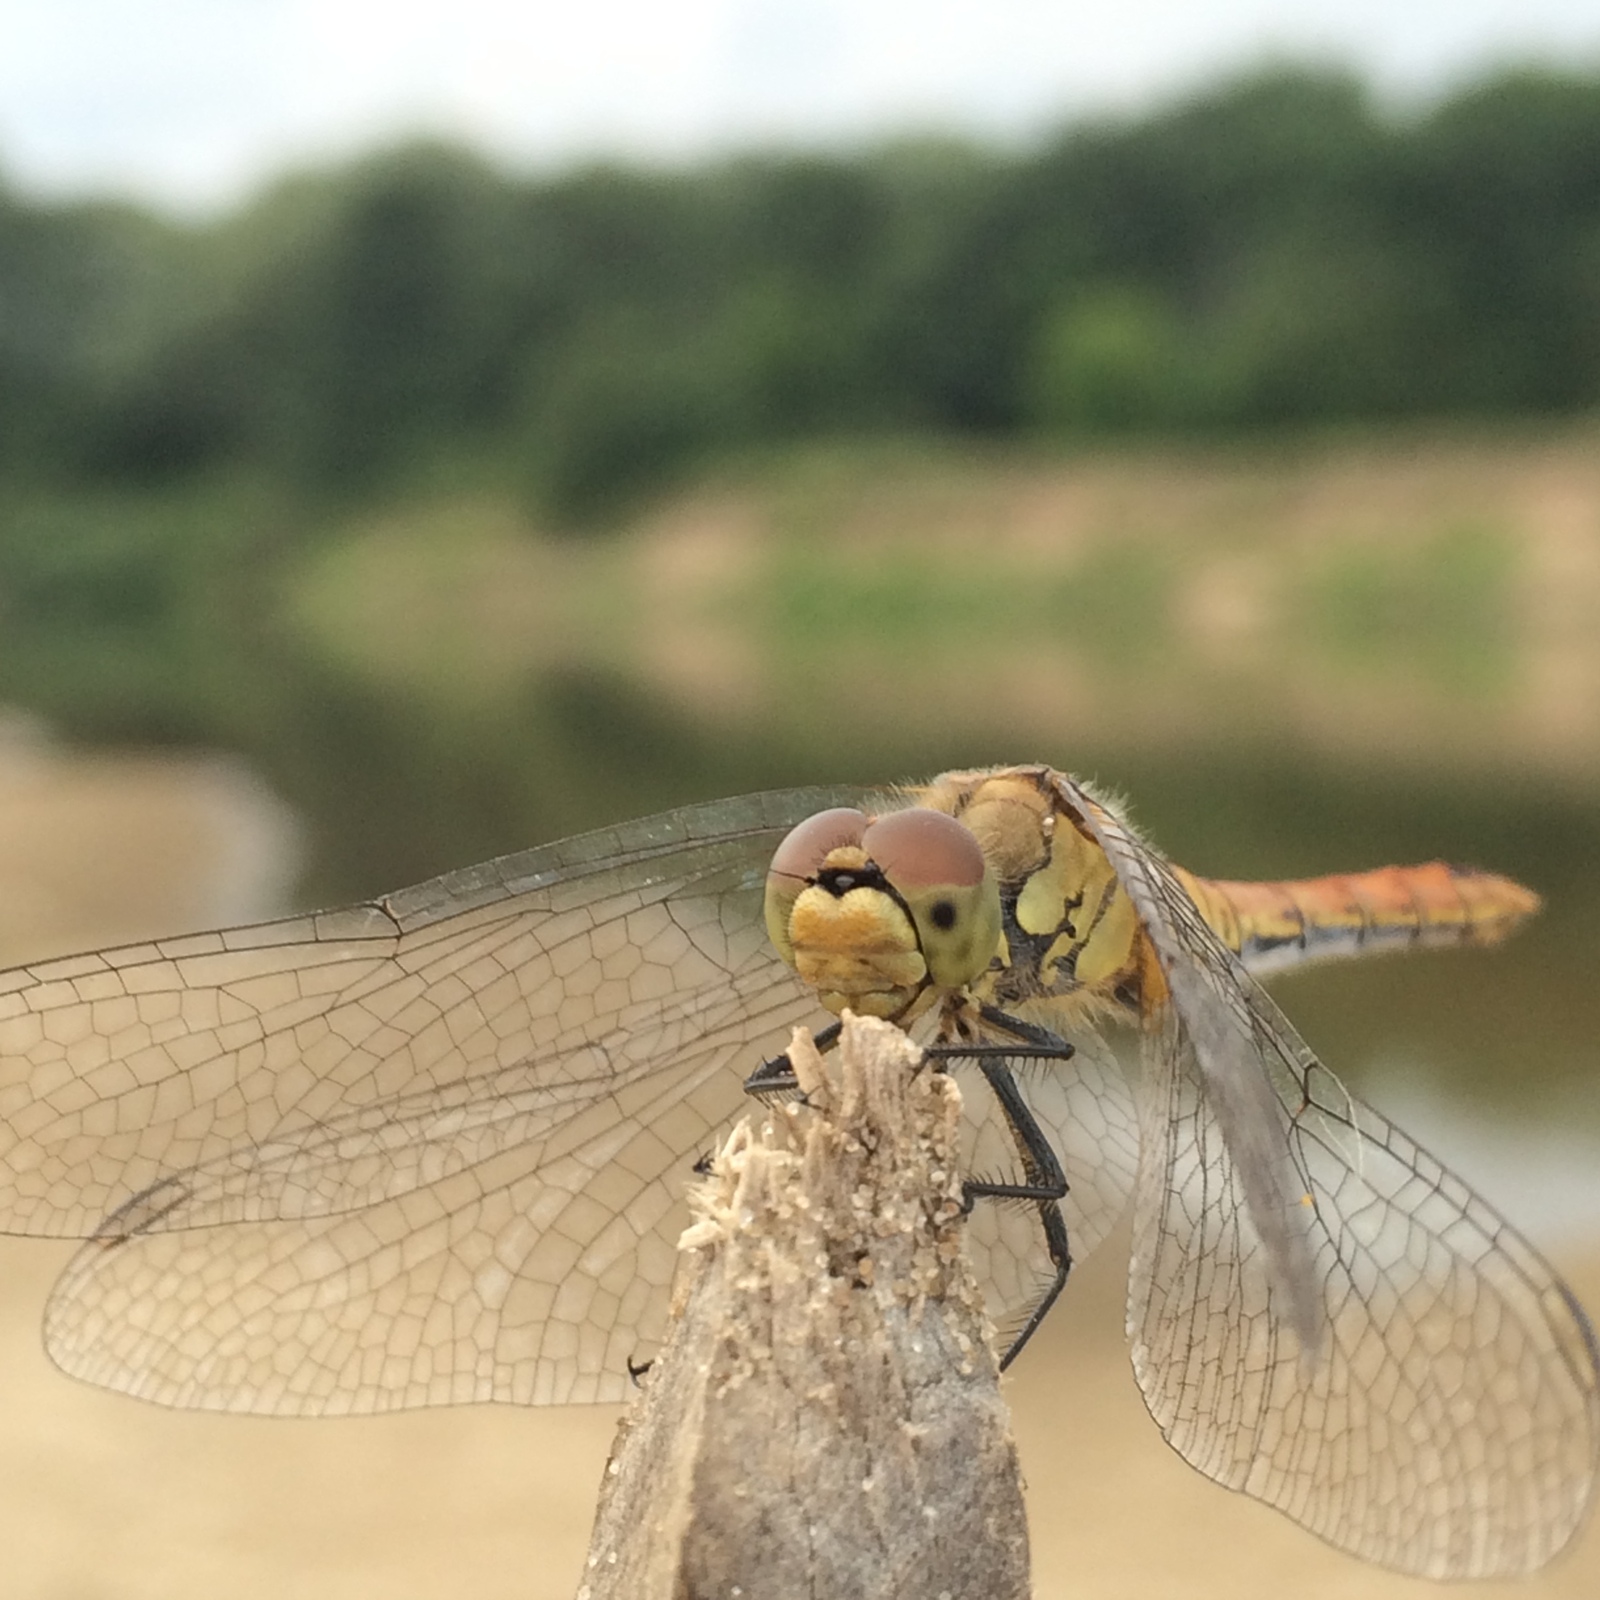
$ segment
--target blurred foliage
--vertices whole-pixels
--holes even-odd
[[[1116,433],[1178,423],[1189,408],[1184,390],[1188,360],[1180,322],[1166,301],[1149,291],[1115,285],[1073,293],[1042,325],[1036,349],[1036,385],[1032,408],[1040,423],[1059,433]]]
[[[1517,550],[1502,531],[1475,523],[1446,528],[1419,545],[1402,537],[1379,544],[1345,544],[1326,550],[1305,589],[1312,639],[1323,644],[1347,672],[1392,673],[1411,669],[1446,690],[1481,698],[1509,688],[1518,656],[1510,625]]]
[[[1583,413],[1600,404],[1600,80],[1521,71],[1480,84],[1419,115],[1384,112],[1349,76],[1278,71],[1137,119],[1082,125],[1022,154],[923,140],[849,157],[767,154],[670,174],[595,167],[554,177],[513,177],[462,151],[421,146],[282,183],[231,218],[190,226],[115,205],[43,205],[0,190],[0,698],[39,710],[69,737],[217,744],[242,753],[307,819],[310,900],[335,901],[597,823],[711,795],[818,780],[882,780],[968,763],[1048,758],[1127,787],[1156,836],[1199,868],[1248,875],[1474,853],[1550,892],[1550,915],[1478,986],[1450,962],[1302,981],[1304,1014],[1355,1062],[1393,1044],[1394,1013],[1367,1005],[1375,985],[1426,986],[1459,1054],[1506,1085],[1589,1081],[1600,994],[1592,980],[1599,851],[1583,571],[1541,581],[1526,536],[1536,499],[1591,481],[1568,466],[1490,493],[1461,463],[1507,419]],[[1362,477],[1298,468],[1332,424],[1489,417],[1411,488],[1417,428]],[[627,518],[636,503],[713,464],[721,470],[692,517]],[[1569,794],[1534,766],[1547,684],[1578,775]],[[992,442],[1075,452],[1066,471]],[[1533,643],[1565,627],[1530,690]],[[1593,460],[1593,428],[1579,424],[1566,455]],[[624,524],[610,540],[537,536]]]
[[[1109,525],[1046,573],[982,538],[995,479],[965,468],[996,442],[1243,433],[1361,419],[1580,412],[1600,401],[1600,80],[1521,72],[1483,83],[1418,116],[1389,115],[1347,76],[1283,71],[1234,83],[1146,117],[1078,126],[1026,153],[923,139],[847,156],[763,154],[672,173],[593,167],[541,178],[510,175],[463,151],[424,145],[281,183],[235,215],[199,226],[112,204],[44,205],[0,189],[0,691],[81,737],[198,740],[243,750],[331,834],[319,856],[367,885],[581,822],[613,740],[678,752],[625,810],[859,764],[863,777],[920,766],[918,739],[993,701],[960,652],[1000,664],[1018,710],[981,753],[1011,757],[1028,715],[1059,719],[1073,650],[1106,668],[1069,692],[1154,727],[1132,689],[1169,660],[1196,691],[1236,697],[1231,672],[1184,656],[1187,575],[1166,522]],[[1492,643],[1508,585],[1488,535],[1424,532],[1424,547],[1330,553],[1284,601],[1315,657],[1336,666],[1369,653],[1459,700],[1506,676]],[[525,537],[619,523],[636,502],[715,462],[758,466],[760,515],[777,531],[749,577],[704,600],[620,583],[602,544]],[[665,664],[735,700],[769,676],[806,683],[815,743],[752,724],[735,740],[690,737],[689,691],[640,709],[637,685],[662,678]],[[442,554],[394,537],[397,508],[489,504],[514,532],[472,542],[443,511]],[[364,526],[381,554],[316,604],[283,598],[309,564]],[[905,738],[896,748],[863,703],[861,749],[842,755],[836,724],[870,680]],[[836,510],[851,527],[890,515],[892,552],[822,537]],[[375,819],[400,763],[410,797],[389,839]],[[460,621],[433,638],[410,598],[420,593]],[[295,604],[318,615],[322,654],[293,634]],[[929,497],[948,490],[966,521],[956,530]],[[382,659],[394,681],[367,682],[350,663]],[[434,816],[485,818],[481,840]],[[838,657],[833,700],[818,646]]]
[[[451,474],[515,487],[564,527],[603,520],[707,460],[802,437],[911,433],[1093,435],[1275,427],[1350,419],[1575,411],[1600,402],[1600,80],[1523,70],[1477,84],[1419,116],[1385,113],[1352,77],[1298,69],[1251,77],[1142,118],[1080,126],[1020,155],[929,141],[845,156],[767,154],[670,174],[593,167],[542,179],[512,177],[459,150],[420,146],[282,184],[237,215],[197,228],[110,205],[42,206],[0,192],[0,475],[40,484],[172,487],[242,471],[320,504],[368,499]]]

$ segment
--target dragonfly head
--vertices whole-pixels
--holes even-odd
[[[857,809],[841,808],[819,813],[796,826],[779,845],[767,875],[765,910],[767,930],[780,954],[818,994],[824,1007],[899,1020],[926,991],[960,989],[986,970],[999,946],[1001,919],[998,887],[973,833],[949,816],[917,807],[872,818]]]

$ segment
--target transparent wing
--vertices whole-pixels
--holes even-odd
[[[45,1345],[59,1365],[76,1376],[168,1405],[280,1415],[347,1414],[470,1401],[553,1403],[625,1399],[630,1365],[649,1358],[663,1331],[679,1234],[689,1221],[681,1196],[696,1152],[710,1150],[722,1125],[742,1109],[743,1027],[652,1071],[574,1101],[530,1141],[356,1212],[194,1227],[231,1208],[239,1166],[233,1159],[168,1181],[162,1191],[164,1231],[128,1233],[123,1219],[80,1251],[56,1287],[46,1314]]]
[[[185,1213],[187,1223],[299,1215],[369,1205],[540,1134],[588,1097],[702,1048],[781,1037],[784,1022],[809,1011],[799,987],[768,947],[760,923],[760,884],[775,838],[835,795],[813,789],[701,806],[494,861],[349,910],[104,952],[0,975],[0,1229],[24,1233],[90,1236],[107,1214],[130,1206],[129,1231],[176,1225],[136,1199],[172,1175],[234,1156],[235,1175],[208,1215]]]
[[[739,1067],[750,1059],[741,1029],[619,1087],[614,1074],[593,1078],[503,1153],[359,1211],[240,1222],[242,1197],[259,1216],[284,1217],[278,1190],[313,1191],[364,1161],[388,1162],[440,1143],[437,1130],[416,1113],[375,1124],[361,1113],[306,1142],[232,1151],[210,1166],[170,1176],[110,1219],[75,1259],[53,1293],[44,1328],[50,1355],[72,1375],[164,1404],[284,1415],[354,1413],[468,1401],[551,1403],[626,1399],[629,1363],[649,1358],[663,1333],[679,1234],[689,1220],[681,1198],[693,1152],[710,1149],[728,1121],[748,1108]],[[1082,1260],[1118,1219],[1134,1183],[1137,1131],[1128,1087],[1111,1053],[1090,1035],[1076,1058],[1023,1079],[1023,1094],[1061,1155],[1073,1189],[1063,1205],[1075,1258]],[[968,1243],[994,1319],[1003,1327],[1022,1322],[1053,1275],[1033,1206],[981,1204],[973,1214]],[[962,1146],[973,1171],[1012,1172],[1016,1147],[988,1089],[974,1073]],[[576,1086],[585,1056],[566,1064]]]
[[[1338,1547],[1400,1570],[1442,1579],[1522,1574],[1545,1563],[1584,1522],[1600,1465],[1600,1358],[1593,1331],[1569,1290],[1533,1247],[1474,1192],[1377,1113],[1348,1094],[1211,932],[1164,861],[1102,811],[1094,825],[1157,948],[1172,994],[1161,1026],[1152,1032],[1141,1083],[1141,1145],[1128,1316],[1135,1371],[1153,1417],[1176,1450],[1207,1476],[1273,1505]]]
[[[1228,1153],[1256,1239],[1276,1288],[1278,1313],[1291,1323],[1304,1346],[1316,1346],[1323,1334],[1324,1308],[1318,1286],[1308,1219],[1299,1202],[1302,1189],[1282,1127],[1278,1095],[1251,1029],[1248,994],[1259,990],[1208,925],[1166,861],[1110,812],[1069,779],[1056,774],[1057,790],[1104,850],[1153,947],[1195,1068],[1205,1083],[1206,1103]]]
[[[1078,1024],[1069,1030],[1076,1052],[1068,1062],[1027,1063],[1017,1080],[1024,1099],[1061,1161],[1069,1191],[1060,1204],[1073,1262],[1082,1263],[1115,1226],[1132,1195],[1139,1162],[1139,1128],[1130,1088],[1111,1046],[1091,1030]],[[1023,1326],[1056,1275],[1033,1203],[983,1201],[974,1207],[967,1224],[966,1248],[1003,1345]],[[976,1070],[957,1073],[963,1097],[962,1162],[967,1175],[999,1181],[1021,1181],[1017,1144],[998,1102]]]
[[[1340,1548],[1398,1569],[1441,1579],[1521,1574],[1544,1564],[1581,1526],[1593,1493],[1600,1440],[1600,1379],[1593,1333],[1570,1292],[1536,1251],[1471,1190],[1325,1072],[1263,996],[1251,995],[1252,1032],[1282,1095],[1282,1123],[1299,1175],[1325,1329],[1319,1348],[1306,1350],[1292,1329],[1191,1046],[1178,1025],[1168,1026],[1154,1052],[1143,1118],[1146,1156],[1137,1191],[1129,1315],[1135,1370],[1151,1412],[1172,1446],[1206,1475],[1273,1505]]]
[[[815,790],[703,806],[487,864],[352,911],[84,957],[8,977],[0,1046],[0,1198],[11,1230],[92,1236],[52,1296],[48,1348],[69,1372],[172,1404],[270,1412],[363,1411],[467,1399],[542,1401],[621,1398],[629,1359],[647,1356],[664,1314],[684,1182],[722,1123],[743,1107],[742,1076],[820,1008],[766,944],[759,908],[766,861],[783,830],[840,796]]]

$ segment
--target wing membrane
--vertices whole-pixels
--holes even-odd
[[[1094,834],[1133,904],[1160,963],[1197,1069],[1205,1079],[1209,1112],[1217,1122],[1248,1209],[1258,1246],[1266,1255],[1277,1287],[1279,1314],[1291,1319],[1303,1344],[1315,1345],[1322,1336],[1321,1309],[1303,1218],[1294,1202],[1299,1194],[1267,1067],[1251,1028],[1245,987],[1253,981],[1207,923],[1167,862],[1075,784],[1057,774],[1058,791]]]
[[[570,1093],[537,1101],[538,1129],[515,1117],[496,1120],[503,1146],[475,1165],[340,1214],[285,1198],[314,1192],[325,1168],[347,1192],[362,1164],[425,1161],[435,1108],[356,1115],[316,1139],[234,1150],[209,1166],[170,1176],[109,1219],[60,1279],[46,1316],[46,1344],[54,1360],[73,1375],[168,1405],[283,1415],[354,1413],[477,1400],[553,1403],[626,1398],[628,1363],[651,1355],[664,1327],[678,1235],[689,1219],[680,1197],[691,1163],[748,1104],[741,1089],[749,1016],[711,1036],[664,1071],[570,1077]],[[1091,1038],[1072,1063],[1024,1079],[1023,1094],[1062,1154],[1073,1188],[1063,1207],[1080,1261],[1117,1221],[1133,1185],[1137,1135],[1129,1090],[1111,1053]],[[983,1205],[974,1213],[969,1244],[993,1314],[1002,1325],[1025,1317],[1052,1273],[1032,1207]],[[974,1170],[1007,1170],[1017,1158],[1003,1119],[983,1089],[971,1095],[963,1148]]]
[[[1152,1062],[1153,1089],[1144,1108],[1145,1166],[1139,1178],[1129,1312],[1135,1370],[1149,1408],[1170,1443],[1199,1471],[1275,1506],[1337,1546],[1386,1565],[1439,1579],[1527,1573],[1549,1559],[1582,1523],[1593,1488],[1600,1428],[1595,1337],[1569,1292],[1536,1251],[1472,1191],[1325,1071],[1263,996],[1250,994],[1252,1021],[1284,1094],[1280,1118],[1299,1177],[1325,1331],[1320,1348],[1305,1350],[1285,1309],[1191,1045],[1169,1024]]]
[[[284,1414],[374,1410],[475,1399],[552,1402],[622,1398],[629,1360],[646,1356],[662,1329],[689,1168],[743,1104],[743,1072],[819,1007],[766,944],[759,911],[764,866],[781,831],[840,795],[803,791],[702,807],[491,863],[352,911],[58,963],[11,984],[15,1007],[0,1034],[16,1117],[5,1165],[12,1227],[94,1234],[56,1288],[47,1316],[47,1347],[68,1372],[167,1404]],[[69,1035],[106,1044],[102,1077],[61,1077],[61,1052],[16,1046]],[[149,1037],[118,1037],[103,1006],[146,996]]]
[[[629,1390],[628,1362],[649,1357],[663,1330],[679,1234],[689,1219],[681,1200],[691,1150],[708,1148],[717,1128],[742,1107],[741,1077],[718,1052],[707,1050],[633,1083],[624,1116],[610,1096],[597,1097],[566,1120],[560,1141],[516,1149],[355,1212],[216,1227],[184,1226],[219,1209],[218,1174],[188,1174],[161,1231],[90,1241],[77,1254],[52,1295],[44,1325],[48,1352],[66,1372],[169,1405],[274,1415],[357,1414],[424,1405],[494,1400],[527,1403],[621,1400]]]
[[[1156,948],[1172,997],[1148,1038],[1141,1096],[1141,1144],[1128,1315],[1136,1377],[1167,1441],[1206,1475],[1273,1505],[1338,1547],[1393,1568],[1438,1578],[1505,1576],[1533,1571],[1567,1543],[1586,1516],[1600,1465],[1600,1353],[1586,1317],[1551,1266],[1484,1201],[1384,1118],[1346,1092],[1216,937],[1165,861],[1066,779],[1060,792],[1094,829]]]
[[[760,936],[760,881],[773,844],[785,829],[839,794],[813,789],[696,807],[488,863],[347,911],[105,952],[6,974],[0,981],[0,1226],[11,1232],[87,1236],[111,1213],[172,1174],[215,1162],[232,1151],[277,1151],[380,1124],[394,1109],[433,1130],[414,1159],[370,1148],[344,1172],[327,1160],[313,1189],[238,1182],[234,1216],[354,1207],[473,1161],[538,1125],[542,1096],[558,1101],[595,1070],[621,1075],[669,1062],[771,986],[788,1000],[759,1023],[807,1014],[798,986]]]

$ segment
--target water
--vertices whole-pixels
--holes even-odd
[[[231,589],[206,590],[181,619],[143,630],[17,615],[0,645],[0,695],[48,714],[66,733],[98,744],[162,741],[229,752],[294,810],[304,851],[289,902],[332,905],[607,822],[711,797],[798,784],[922,778],[950,766],[1044,760],[1122,794],[1155,843],[1198,872],[1229,877],[1294,876],[1441,857],[1509,872],[1547,897],[1543,916],[1502,950],[1397,958],[1294,976],[1276,990],[1290,1018],[1341,1076],[1500,1193],[1503,1180],[1536,1169],[1588,1215],[1583,1176],[1600,1124],[1600,457],[1591,432],[1540,440],[1394,440],[1277,454],[981,461],[948,455],[807,458],[661,508],[609,540],[573,547],[542,538],[499,502],[418,502],[376,521],[302,530]],[[1530,1194],[1530,1208],[1557,1221],[1560,1204]]]

